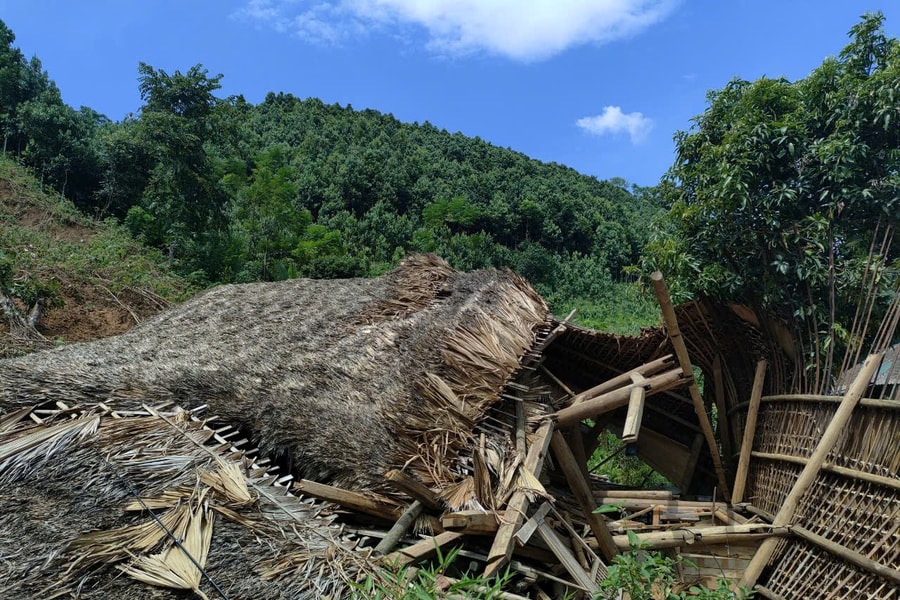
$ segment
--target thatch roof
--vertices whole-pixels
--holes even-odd
[[[283,457],[283,471],[353,489],[382,489],[386,470],[401,468],[436,491],[466,489],[468,448],[476,425],[518,367],[548,315],[545,303],[521,278],[508,271],[455,272],[437,257],[415,256],[382,278],[366,280],[300,281],[218,287],[119,336],[0,361],[0,590],[6,598],[26,598],[71,592],[82,597],[167,597],[134,581],[166,581],[168,586],[214,590],[154,522],[158,517],[179,537],[194,539],[191,556],[209,555],[204,568],[229,597],[316,597],[337,592],[369,565],[341,531],[319,515],[322,507],[285,496],[285,488],[271,488],[272,476],[228,444],[217,444],[214,432],[181,408],[233,426],[259,446],[260,455]],[[240,501],[223,491],[226,466]],[[473,498],[472,491],[456,496],[462,504]],[[169,416],[158,416],[157,406],[168,407]],[[177,562],[180,576],[164,569]]]
[[[0,411],[57,401],[79,404],[103,402],[116,411],[173,401],[186,410],[204,404],[224,421],[241,425],[265,453],[285,456],[300,475],[360,489],[377,485],[386,471],[408,465],[428,484],[448,485],[454,478],[450,472],[434,472],[432,464],[450,465],[476,420],[496,397],[505,380],[518,368],[518,358],[531,346],[536,328],[547,316],[546,304],[521,278],[508,271],[455,272],[437,257],[415,256],[383,278],[330,281],[302,280],[218,287],[148,321],[121,336],[0,362]],[[436,452],[442,460],[425,459]]]

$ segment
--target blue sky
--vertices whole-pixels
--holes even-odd
[[[654,185],[674,159],[672,136],[705,108],[705,92],[721,87],[734,76],[752,80],[764,75],[800,78],[847,44],[847,32],[864,11],[883,10],[889,35],[900,33],[900,3],[837,0],[307,0],[0,0],[0,16],[17,36],[16,44],[29,56],[37,55],[59,86],[67,104],[90,106],[117,121],[140,108],[136,70],[140,60],[170,72],[201,63],[213,74],[224,74],[222,95],[242,94],[251,102],[260,102],[269,90],[390,113],[404,122],[425,122],[511,148],[541,160],[561,163],[600,178],[620,177],[641,185]]]

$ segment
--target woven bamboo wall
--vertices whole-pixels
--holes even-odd
[[[864,401],[857,408],[814,483],[803,496],[794,519],[794,524],[816,536],[889,569],[900,572],[900,403]],[[760,411],[748,484],[748,501],[769,515],[777,512],[836,410],[837,402],[780,399],[763,401]],[[894,582],[839,556],[835,548],[813,543],[796,535],[784,540],[776,551],[760,581],[767,591],[786,599],[814,598],[887,600],[900,599],[900,587]]]

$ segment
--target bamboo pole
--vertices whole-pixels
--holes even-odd
[[[620,408],[628,403],[632,389],[638,385],[633,383],[628,386],[615,389],[601,395],[563,409],[549,416],[557,421],[559,427],[569,427],[579,423],[583,420]],[[666,391],[684,383],[684,378],[680,368],[675,368],[645,380],[639,386],[644,387],[648,396]]]
[[[827,471],[849,478],[873,483],[894,489],[900,491],[900,480],[895,477],[886,477],[854,469],[839,466],[829,462],[825,462],[820,469]],[[750,454],[756,458],[792,463],[804,466],[808,463],[808,459],[802,457],[754,451]]]
[[[734,441],[732,439],[731,424],[729,420],[725,391],[725,385],[721,354],[716,353],[714,358],[712,370],[713,374],[714,393],[717,410],[719,438],[721,442],[725,459],[730,464],[733,453]]]
[[[706,545],[711,545],[729,543],[738,543],[769,538],[775,536],[783,537],[791,534],[791,527],[777,527],[764,523],[748,524],[693,528],[681,528],[676,530],[639,533],[635,534],[641,539],[642,547],[653,549],[661,549],[688,545],[699,541]],[[612,539],[619,550],[627,551],[630,547],[628,535],[615,535]]]
[[[380,555],[385,554],[394,548],[401,538],[412,525],[418,516],[423,511],[424,505],[416,499],[408,507],[387,534],[375,548],[375,553]]]
[[[628,405],[628,409],[623,429],[622,440],[625,443],[635,443],[638,439],[644,411],[645,395],[645,389],[640,385],[646,380],[641,374],[635,374],[632,379],[635,385],[632,389],[629,398]]]
[[[735,478],[734,490],[731,499],[733,504],[742,502],[745,490],[747,477],[749,470],[749,463],[756,426],[767,366],[767,360],[761,360],[757,363],[751,395],[750,403],[744,427],[738,466]]]
[[[667,332],[685,377],[689,379],[689,391],[694,408],[712,458],[719,484],[719,490],[726,499],[730,497],[728,482],[725,476],[715,436],[708,418],[703,400],[700,395],[699,389],[693,376],[692,366],[689,357],[677,320],[674,309],[665,282],[661,273],[657,271],[650,276],[660,305]]]
[[[598,543],[601,553],[606,560],[610,561],[619,554],[612,537],[602,517],[594,512],[597,506],[594,500],[588,481],[584,479],[573,455],[561,434],[557,430],[551,438],[551,448],[559,466],[563,472],[574,495]]]
[[[634,376],[639,375],[646,378],[668,369],[674,365],[673,355],[669,354],[653,361],[641,365],[580,393],[574,396],[572,405],[576,405],[621,387],[630,385],[634,383]]]
[[[501,568],[508,562],[512,555],[514,543],[514,535],[522,521],[529,503],[527,491],[520,488],[515,490],[507,505],[501,525],[490,549],[484,575],[490,577],[498,574]],[[537,479],[540,475],[547,452],[553,430],[553,421],[546,420],[539,428],[525,458],[524,464],[520,467],[529,471]]]
[[[872,378],[880,364],[884,352],[873,354],[868,357],[825,431],[817,446],[773,520],[773,525],[777,527],[789,525],[793,519],[801,498],[817,477],[826,458],[833,448],[850,419],[858,402],[867,389]],[[777,540],[766,540],[759,548],[748,565],[741,580],[741,585],[751,590],[776,549]]]

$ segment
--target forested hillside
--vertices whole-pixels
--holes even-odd
[[[0,23],[0,118],[6,151],[28,165],[43,182],[61,192],[88,214],[119,219],[141,240],[164,253],[173,269],[200,285],[308,276],[315,277],[367,276],[382,272],[410,251],[436,252],[461,269],[507,265],[527,277],[562,310],[576,299],[589,305],[603,300],[635,262],[648,239],[648,223],[661,208],[654,189],[628,189],[627,183],[600,181],[560,165],[541,163],[519,153],[424,124],[403,124],[390,115],[272,92],[259,105],[217,95],[222,75],[212,76],[200,66],[170,74],[141,63],[137,81],[144,105],[122,122],[114,122],[88,108],[69,108],[36,57],[28,61],[15,46],[13,33]]]

